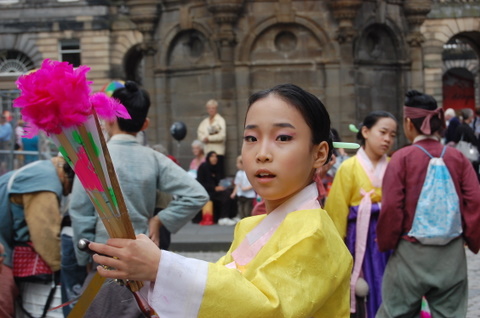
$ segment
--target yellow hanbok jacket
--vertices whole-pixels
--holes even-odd
[[[361,189],[367,192],[374,190],[371,196],[372,203],[377,203],[381,202],[382,191],[381,186],[377,187],[373,186],[371,181],[358,159],[356,155],[342,162],[335,176],[325,204],[325,209],[332,219],[342,238],[346,238],[347,224],[347,220],[350,207],[359,205],[363,197],[361,193]]]
[[[252,239],[246,236],[267,216],[263,215],[246,218],[237,224],[232,245],[228,253],[216,263],[207,263],[202,261],[184,258],[173,253],[163,252],[155,284],[150,287],[149,302],[162,318],[177,317],[256,317],[261,318],[276,317],[314,317],[335,318],[350,317],[350,290],[349,285],[352,262],[352,258],[342,239],[338,234],[332,221],[325,211],[320,209],[299,210],[288,213],[266,243],[247,265],[234,268],[227,267],[233,262],[232,254],[244,239]]]

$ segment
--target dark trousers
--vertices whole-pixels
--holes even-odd
[[[68,235],[62,234],[61,237],[61,271],[60,275],[62,303],[72,300],[81,294],[82,286],[87,275],[86,267],[78,265],[74,250],[74,243],[72,237]],[[73,303],[61,308],[63,309],[64,317],[67,317],[75,304]]]
[[[237,213],[237,208],[235,199],[230,198],[231,192],[232,194],[233,189],[229,188],[222,191],[216,191],[212,194],[211,194],[210,198],[213,202],[214,210],[214,221],[216,222],[222,218],[230,218],[235,217]]]

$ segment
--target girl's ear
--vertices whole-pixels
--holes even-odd
[[[327,160],[328,159],[329,147],[327,142],[323,141],[319,144],[314,146],[314,163],[313,168],[319,168],[323,166]]]
[[[361,133],[364,139],[367,140],[368,138],[369,133],[369,129],[365,126],[362,126],[361,131]]]

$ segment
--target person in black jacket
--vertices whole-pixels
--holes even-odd
[[[235,215],[234,211],[236,208],[235,200],[230,198],[233,188],[224,185],[220,182],[225,179],[223,173],[218,164],[218,157],[215,151],[211,151],[207,154],[205,162],[200,165],[197,171],[197,180],[207,191],[213,204],[214,216],[214,221],[221,225],[227,225],[231,226],[236,224],[236,220],[229,218],[230,215]]]

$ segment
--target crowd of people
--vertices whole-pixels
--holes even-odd
[[[225,175],[226,123],[218,111],[218,102],[210,99],[206,104],[207,117],[199,124],[196,140],[191,144],[193,158],[187,170],[158,150],[139,144],[137,135],[148,127],[149,94],[135,83],[128,81],[113,94],[129,111],[131,119],[120,118],[104,124],[108,145],[137,239],[110,239],[82,184],[62,156],[34,162],[0,177],[0,202],[7,209],[0,210],[0,317],[12,317],[23,292],[23,283],[32,277],[58,283],[62,289],[63,313],[67,316],[94,274],[108,278],[85,312],[85,317],[143,317],[137,298],[123,285],[112,283],[111,279],[146,281],[142,292],[152,309],[161,317],[351,317],[419,317],[426,303],[432,317],[466,317],[468,281],[464,245],[477,254],[480,248],[480,214],[479,155],[480,114],[466,108],[459,113],[439,108],[433,97],[416,91],[407,91],[403,111],[403,131],[410,144],[393,151],[401,122],[391,113],[379,110],[369,113],[358,127],[359,150],[350,157],[341,149],[333,149],[333,141],[340,141],[323,103],[312,94],[293,84],[283,84],[253,94],[248,100],[241,155],[235,156],[237,170],[233,178]],[[202,225],[236,226],[233,243],[225,255],[216,264],[187,258],[168,251],[170,236],[191,220]],[[88,246],[96,255],[86,253],[75,244],[81,237],[92,241]],[[38,257],[40,265],[32,269],[22,257]],[[443,196],[433,198],[430,183]],[[458,145],[468,143],[468,153]]]

